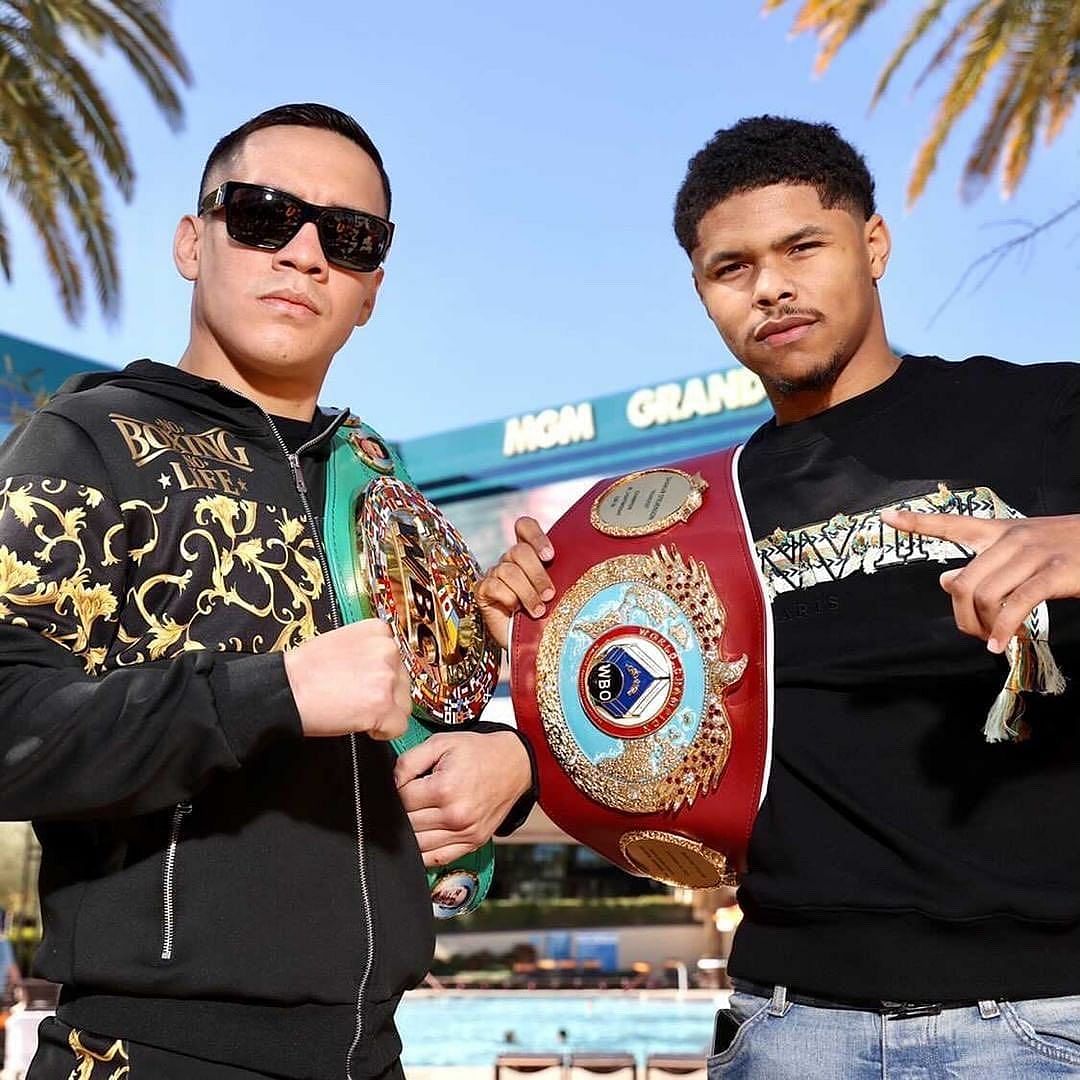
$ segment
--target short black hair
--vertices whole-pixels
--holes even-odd
[[[211,171],[221,162],[239,155],[247,138],[257,131],[276,126],[298,126],[326,130],[343,136],[358,145],[372,160],[378,169],[385,198],[387,217],[390,213],[391,199],[390,182],[380,153],[367,133],[353,117],[333,107],[317,103],[297,103],[277,106],[255,116],[221,138],[211,151],[203,170],[199,187],[199,201],[203,197]]]
[[[814,187],[824,208],[843,207],[867,220],[875,213],[874,182],[864,159],[831,125],[769,115],[743,118],[731,127],[717,131],[710,141],[689,160],[687,173],[675,200],[674,229],[680,244],[689,255],[698,244],[698,224],[711,209],[726,198],[775,184],[804,184]]]

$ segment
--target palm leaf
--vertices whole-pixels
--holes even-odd
[[[1046,97],[1057,66],[1057,57],[1054,50],[1059,26],[1052,18],[1048,17],[1030,27],[1027,34],[1030,42],[1017,45],[1017,53],[1024,58],[1025,76],[1013,107],[1008,141],[1004,152],[1003,171],[1003,190],[1006,195],[1012,194],[1026,170],[1045,106]]]
[[[119,302],[119,272],[115,251],[115,237],[110,218],[104,204],[101,184],[91,159],[74,138],[55,112],[44,110],[40,119],[56,133],[53,158],[64,163],[56,174],[59,196],[80,240],[92,275],[99,304],[106,316],[111,317],[117,313]]]
[[[1080,4],[1072,3],[1066,18],[1061,19],[1057,39],[1053,47],[1057,59],[1047,92],[1046,140],[1048,144],[1060,134],[1080,92]]]
[[[934,23],[938,20],[949,0],[931,0],[917,16],[907,34],[891,57],[880,75],[872,96],[871,107],[875,106],[888,87],[893,75],[906,58],[911,49],[927,34]]]
[[[93,144],[98,156],[126,199],[130,197],[134,176],[129,154],[112,111],[84,65],[64,45],[58,33],[53,12],[50,7],[39,23],[26,24],[20,29],[13,28],[11,40],[32,69],[36,71],[41,85],[48,88],[48,96],[55,103],[62,106],[87,140]]]
[[[69,170],[78,169],[79,157],[86,158],[69,126],[46,102],[31,70],[18,54],[8,53],[6,59],[7,78],[0,82],[0,127],[7,150],[4,162],[4,177],[9,189],[26,212],[45,247],[47,261],[57,283],[64,309],[69,318],[77,319],[82,309],[82,277],[61,220],[61,207]]]
[[[883,4],[886,0],[858,0],[848,5],[849,10],[837,20],[833,21],[826,40],[815,61],[815,73],[823,75],[839,50],[857,31],[874,12]]]
[[[979,194],[996,168],[1014,110],[1011,105],[1025,77],[1024,57],[1013,55],[1009,69],[999,88],[991,107],[989,115],[976,141],[974,148],[965,165],[962,186],[962,197],[970,200]]]
[[[130,155],[122,137],[118,121],[94,80],[85,67],[75,56],[69,53],[54,55],[38,50],[34,58],[41,73],[42,81],[49,84],[53,101],[77,124],[83,138],[92,144],[96,155],[125,198],[130,198],[133,191],[134,173]]]
[[[980,20],[986,22],[993,19],[995,13],[987,14],[987,9],[996,7],[996,14],[1007,8],[1011,0],[977,0],[972,6],[949,32],[945,39],[932,56],[916,79],[914,85],[915,90],[920,89],[926,80],[951,57],[958,43],[978,26]]]
[[[1008,16],[1007,5],[1002,4],[980,31],[974,37],[958,66],[952,81],[942,100],[930,134],[919,148],[906,192],[908,205],[912,205],[924,191],[926,183],[936,165],[939,152],[960,115],[968,109],[992,70],[1007,53],[1006,24]]]
[[[839,50],[886,0],[804,0],[803,6],[796,15],[792,30],[793,36],[808,31],[816,32],[822,44],[815,61],[815,74],[821,74],[826,70]],[[766,0],[763,10],[766,14],[780,7],[787,0]]]
[[[1040,100],[1036,98],[1031,106],[1026,107],[1015,115],[1010,126],[1010,135],[1004,150],[1003,173],[1003,192],[1007,197],[1013,193],[1029,162],[1032,147],[1034,143],[1042,109]]]
[[[15,148],[9,155],[4,178],[7,188],[23,208],[43,245],[47,262],[58,288],[62,306],[68,318],[76,322],[81,317],[83,292],[81,271],[58,217],[54,193],[44,179],[38,162],[20,148]]]
[[[996,90],[990,110],[964,167],[963,190],[966,198],[979,191],[1000,164],[1006,194],[1013,192],[1027,168],[1040,129],[1049,143],[1060,134],[1080,92],[1080,0],[970,0],[914,81],[917,90],[930,75],[951,64],[958,49],[962,48],[928,134],[918,150],[908,187],[908,204],[918,199],[937,164],[940,151],[960,117],[973,105],[992,73],[1007,59],[1007,69]],[[815,65],[819,71],[881,5],[873,0],[804,0],[796,15],[792,33],[815,32],[822,44]],[[943,18],[949,0],[924,0],[903,39],[887,60],[874,88],[870,107],[877,105],[902,64]],[[778,9],[786,0],[764,0],[765,12]]]
[[[115,233],[104,201],[103,175],[116,184],[124,198],[131,198],[135,176],[128,147],[115,114],[92,73],[67,44],[74,38],[98,52],[114,46],[134,71],[169,124],[175,128],[183,115],[177,86],[191,82],[191,73],[163,17],[161,0],[0,0],[0,183],[25,212],[41,242],[67,316],[77,320],[83,305],[83,265],[74,254],[77,245],[91,277],[99,306],[110,318],[118,309],[120,295]],[[1,236],[0,269],[10,278],[10,257],[6,235]]]
[[[963,190],[966,198],[978,192],[1001,160],[1004,194],[1009,195],[1014,191],[1027,167],[1040,125],[1046,124],[1047,142],[1052,140],[1075,98],[1075,90],[1063,100],[1080,21],[1075,12],[1056,12],[1048,5],[1041,16],[1013,34],[1010,69],[999,90],[972,154],[965,165]]]
[[[172,47],[162,52],[152,41],[148,42],[133,31],[126,20],[113,15],[103,3],[90,0],[53,0],[52,6],[58,11],[69,11],[89,42],[104,42],[116,46],[133,68],[170,125],[175,129],[182,119],[182,108],[179,97],[166,69],[171,68],[185,84],[190,81],[190,74],[171,37],[166,38]],[[145,20],[145,7],[130,0],[116,0],[115,6],[126,15],[137,12]]]
[[[11,281],[11,268],[9,240],[5,223],[1,214],[0,217],[0,273],[2,273],[7,281]],[[2,175],[2,167],[0,167],[0,175]]]

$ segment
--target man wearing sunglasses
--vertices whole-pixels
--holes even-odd
[[[0,454],[0,814],[34,819],[43,847],[41,884],[44,930],[37,973],[64,985],[56,1017],[44,1021],[30,1079],[251,1080],[273,1077],[354,1080],[402,1076],[393,1015],[401,993],[425,976],[432,952],[432,908],[422,864],[445,865],[521,819],[532,783],[527,751],[514,733],[497,725],[434,736],[396,761],[387,741],[404,732],[411,703],[407,678],[389,631],[378,619],[338,627],[319,525],[331,437],[350,417],[316,406],[323,380],[337,350],[372,314],[392,236],[389,183],[378,151],[354,119],[326,106],[298,105],[269,110],[224,137],[209,155],[196,205],[175,230],[174,263],[193,287],[190,340],[177,368],[143,360],[115,373],[77,378],[8,439]],[[394,457],[369,428],[355,426],[377,468]]]

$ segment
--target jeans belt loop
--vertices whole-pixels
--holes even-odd
[[[768,1012],[770,1016],[779,1017],[785,1017],[791,1007],[791,1003],[787,1001],[787,987],[775,984]]]

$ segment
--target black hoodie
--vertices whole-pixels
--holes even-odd
[[[421,857],[393,783],[391,747],[363,737],[305,739],[283,667],[282,650],[332,627],[333,600],[317,531],[331,433],[347,414],[321,414],[322,428],[292,459],[264,410],[221,385],[142,360],[120,372],[77,377],[6,440],[0,461],[0,817],[33,820],[43,848],[40,887],[46,932],[36,962],[38,974],[64,985],[58,1016],[74,1026],[213,1060],[294,1078],[360,1078],[380,1073],[401,1051],[392,1016],[401,993],[424,977],[433,949],[432,915]]]

